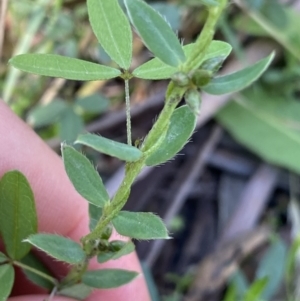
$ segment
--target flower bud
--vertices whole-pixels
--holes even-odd
[[[200,65],[200,69],[204,69],[205,70],[210,71],[214,74],[219,70],[223,63],[226,57],[224,56],[218,56],[211,58],[203,62],[201,66]]]
[[[108,240],[110,237],[112,233],[113,228],[112,224],[108,224],[101,235],[101,239],[106,240]]]
[[[186,74],[182,72],[177,72],[173,74],[171,78],[173,82],[177,85],[181,87],[187,86],[189,84],[190,80],[187,74]]]
[[[115,252],[117,252],[123,248],[126,243],[127,242],[116,240],[115,241],[111,241],[109,247],[110,251]]]
[[[194,71],[192,78],[192,82],[198,87],[201,87],[207,85],[210,81],[212,77],[212,73],[209,71],[201,69]]]
[[[198,115],[200,113],[201,101],[201,96],[197,89],[191,89],[187,91],[184,96],[185,98],[186,103],[191,110],[195,115]]]

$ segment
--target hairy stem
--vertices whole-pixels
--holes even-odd
[[[144,155],[141,159],[135,162],[127,163],[125,169],[125,176],[118,190],[109,205],[104,208],[102,216],[95,229],[81,240],[84,246],[90,240],[96,239],[100,237],[102,232],[109,223],[118,213],[124,207],[129,195],[131,186],[145,164],[146,157]],[[167,91],[165,105],[158,118],[146,139],[141,149],[144,153],[147,152],[147,156],[151,155],[157,148],[157,144],[162,142],[160,138],[168,129],[169,121],[172,114],[186,90],[186,88],[178,87],[171,82]]]
[[[126,111],[126,118],[127,136],[127,143],[128,145],[132,145],[131,128],[131,121],[130,106],[130,102],[129,85],[129,79],[125,79],[125,93]]]
[[[227,4],[228,0],[219,0],[219,6],[210,7],[208,10],[208,17],[202,30],[195,44],[194,50],[190,57],[187,60],[183,67],[183,72],[188,72],[199,68],[201,64],[214,35],[216,25],[223,11]]]
[[[165,104],[157,120],[153,126],[141,147],[144,156],[136,162],[126,163],[125,170],[125,176],[118,190],[112,200],[107,206],[103,208],[103,213],[94,230],[90,233],[81,239],[82,244],[87,256],[92,256],[92,251],[90,242],[99,238],[107,225],[113,220],[125,204],[129,196],[131,187],[134,181],[144,166],[147,157],[156,151],[164,139],[162,139],[168,130],[170,119],[175,109],[181,100],[188,88],[177,86],[172,80],[168,87],[166,94]],[[186,63],[181,67],[182,71],[187,72],[197,69],[200,65],[213,38],[215,27],[220,16],[227,3],[228,0],[219,0],[219,6],[210,8],[208,18],[202,31],[196,42],[195,50],[188,59]],[[126,104],[127,120],[127,134],[128,144],[131,144],[130,104],[129,97],[129,90],[128,81],[131,77],[125,72],[122,77],[125,81]]]

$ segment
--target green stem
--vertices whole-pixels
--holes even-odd
[[[105,228],[125,205],[129,195],[131,186],[145,164],[146,157],[150,156],[160,145],[163,141],[162,137],[166,134],[172,114],[182,98],[188,87],[179,87],[174,82],[170,82],[166,95],[165,105],[158,118],[145,140],[141,148],[144,154],[144,156],[138,161],[126,164],[125,171],[125,176],[121,185],[112,200],[107,206],[103,208],[103,213],[98,223],[93,231],[81,239],[82,244],[85,251],[88,256],[92,254],[89,242],[99,238]],[[206,51],[210,44],[213,37],[216,24],[228,0],[220,0],[219,6],[210,8],[208,18],[200,35],[196,42],[195,49],[191,56],[183,66],[183,71],[189,72],[199,67],[205,55]],[[128,78],[126,72],[123,77],[125,81],[126,97],[127,125],[128,141],[131,145],[130,112]]]
[[[127,79],[125,79],[125,93],[126,111],[126,118],[127,136],[127,141],[128,145],[132,145],[131,128],[131,121],[130,106],[130,102],[129,85],[129,80]]]
[[[189,72],[199,68],[202,62],[208,48],[213,38],[215,32],[215,28],[218,21],[226,5],[228,0],[220,0],[218,6],[208,8],[208,17],[202,30],[195,44],[193,52],[186,62],[183,67],[183,72]]]
[[[83,274],[84,274],[88,267],[89,259],[87,258],[81,263],[77,264],[73,266],[65,278],[64,277],[60,283],[59,288],[60,288],[74,284],[78,282],[81,278]]]
[[[59,284],[58,280],[42,272],[24,264],[18,261],[13,261],[13,263],[14,265],[19,267],[25,270],[27,270],[47,280],[52,283],[56,288]]]
[[[125,169],[125,176],[121,185],[109,205],[104,208],[102,216],[95,229],[81,240],[84,246],[88,247],[84,250],[89,254],[88,245],[88,241],[98,239],[105,228],[124,206],[129,196],[131,186],[145,164],[146,157],[144,155],[141,159],[135,162],[127,163]],[[186,90],[186,88],[175,86],[173,82],[171,82],[167,91],[165,105],[153,127],[149,133],[141,149],[144,153],[147,152],[147,156],[151,155],[156,150],[158,142],[162,142],[160,138],[167,130],[170,118],[174,110],[182,98]]]

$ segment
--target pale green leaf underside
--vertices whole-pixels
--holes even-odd
[[[10,294],[13,286],[15,275],[13,266],[10,264],[5,264],[0,266],[0,300],[2,301],[6,301]]]
[[[219,95],[236,92],[245,88],[252,84],[255,81],[262,75],[271,63],[275,55],[274,51],[267,57],[246,68],[231,74],[223,76],[217,77],[211,80],[209,84],[208,84],[202,88],[207,93],[215,95]]]
[[[60,261],[72,264],[77,264],[82,262],[85,258],[85,254],[80,245],[74,241],[70,239],[58,235],[50,234],[36,234],[30,236],[26,241],[30,243],[39,249],[45,252],[52,257]]]
[[[133,162],[139,160],[142,156],[142,152],[138,148],[125,144],[115,141],[99,136],[92,134],[84,134],[79,136],[75,143],[75,144],[79,143],[80,144],[88,146],[102,153],[118,158],[127,162]]]
[[[255,100],[255,95],[251,94],[250,100],[240,100],[237,102],[232,102],[219,112],[216,116],[218,120],[237,140],[259,156],[268,162],[281,166],[298,173],[300,172],[300,163],[299,159],[300,139],[299,127],[300,105],[294,101],[287,101],[284,99],[277,99],[267,94],[259,94],[257,100]],[[289,112],[284,116],[278,115],[278,112]],[[293,120],[292,115],[298,115],[298,119]]]
[[[84,126],[84,122],[81,116],[77,115],[74,111],[72,107],[68,107],[63,113],[59,121],[59,135],[62,141],[71,142],[73,142],[77,137],[80,132],[83,132]]]
[[[91,25],[96,36],[101,45],[110,57],[121,67],[127,70],[131,66],[132,52],[132,31],[128,19],[119,5],[118,0],[88,0],[87,3],[89,18]]]
[[[46,126],[55,123],[63,113],[68,107],[68,105],[63,101],[59,99],[55,99],[50,103],[46,105],[38,105],[33,108],[29,113],[27,119],[28,123],[29,123],[36,127]]]
[[[66,79],[83,81],[98,80],[102,80],[114,78],[120,75],[122,73],[117,69],[113,68],[90,62],[78,59],[51,54],[21,54],[10,59],[9,63],[16,68],[26,72],[32,73],[45,76],[64,78]]]
[[[117,217],[113,219],[113,224],[117,232],[122,235],[130,237],[136,239],[144,240],[157,239],[168,239],[169,237],[168,232],[161,218],[157,216],[152,213],[140,212],[135,212],[121,211],[117,216]]]
[[[155,58],[140,66],[133,71],[133,76],[144,79],[154,79],[152,80],[169,79],[177,70],[178,72],[177,68],[169,66],[157,58]],[[215,57],[223,56],[225,60],[230,53],[232,48],[228,43],[220,41],[212,41],[208,49],[206,54],[201,63],[208,59]],[[195,46],[194,42],[183,47],[186,57],[189,57]]]
[[[182,47],[177,37],[169,25],[159,13],[142,0],[124,0],[125,5],[131,22],[149,50],[157,57],[166,64],[174,67],[178,66],[186,60]]]
[[[66,145],[62,145],[62,153],[65,169],[73,185],[79,194],[84,197],[87,201],[99,207],[103,207],[109,200],[109,196],[101,179],[98,173],[95,169],[91,162],[82,154],[71,147]]]
[[[99,270],[89,271],[83,274],[82,281],[85,284],[91,287],[97,288],[100,289],[107,289],[119,287],[126,284],[130,282],[139,275],[137,272],[119,269],[101,269],[103,270]]]
[[[29,244],[22,242],[28,236],[37,232],[37,215],[35,205],[34,196],[26,177],[18,171],[10,171],[3,176],[0,182],[0,230],[5,246],[7,254],[13,259],[19,260],[29,252],[31,247]]]
[[[75,106],[81,107],[80,108],[80,110],[82,110],[86,112],[95,113],[101,113],[106,111],[109,107],[109,100],[105,97],[102,95],[98,94],[94,94],[86,97],[77,99],[75,102]]]
[[[58,295],[60,295],[64,296],[78,300],[85,300],[92,292],[93,290],[94,289],[82,283],[81,283],[68,287],[64,288],[58,291]]]
[[[195,129],[197,117],[191,110],[187,105],[185,105],[175,110],[171,117],[169,127],[164,141],[157,151],[155,152],[146,159],[146,165],[153,166],[161,164],[173,158],[185,145]]]

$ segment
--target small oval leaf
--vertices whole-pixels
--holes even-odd
[[[94,167],[91,163],[84,155],[77,151],[73,148],[69,146],[62,144],[62,153],[65,169],[69,178],[74,186],[77,192],[82,196],[89,202],[99,207],[103,207],[109,200],[109,196],[101,179],[98,173]]]
[[[145,2],[140,0],[124,0],[125,5],[131,22],[144,42],[147,47],[155,56],[168,65],[175,67],[178,66],[186,60],[184,52],[178,38],[172,30],[168,23],[164,19],[161,15]]]
[[[37,232],[37,215],[35,205],[34,196],[30,186],[25,176],[18,171],[10,171],[3,176],[0,182],[0,231],[5,245],[6,251],[10,258],[18,260],[25,256],[29,252],[31,247],[29,244],[22,242],[28,236]]]
[[[97,288],[100,289],[107,289],[119,287],[126,284],[130,282],[134,279],[139,275],[137,272],[127,270],[117,269],[101,269],[103,270],[99,270],[89,271],[83,274],[82,281],[85,284],[91,287]]]
[[[196,126],[197,117],[191,110],[187,105],[185,105],[175,110],[171,117],[169,127],[165,138],[163,143],[157,151],[156,151],[146,159],[146,165],[153,166],[161,164],[169,160],[175,156],[184,146],[188,140],[191,136]]]
[[[161,218],[152,213],[140,212],[135,212],[121,211],[113,220],[113,224],[119,234],[130,237],[136,239],[146,240],[155,239],[168,239],[169,237],[168,232]]]
[[[72,264],[76,264],[80,263],[85,260],[85,254],[80,245],[76,242],[72,240],[58,235],[50,234],[36,234],[32,235],[25,240],[37,248],[43,251],[52,257],[60,261]]]
[[[100,152],[117,158],[124,161],[129,162],[133,162],[139,160],[142,156],[142,152],[138,148],[125,144],[115,141],[93,134],[84,134],[79,136],[75,143],[76,144],[80,144],[88,146]]]
[[[83,111],[90,113],[101,113],[106,111],[109,107],[110,102],[107,98],[102,95],[98,93],[99,94],[90,95],[86,97],[80,98],[76,100],[75,105],[80,107]]]
[[[259,61],[253,65],[234,73],[228,75],[217,77],[211,80],[206,86],[202,87],[203,91],[207,92],[207,93],[215,95],[219,95],[236,92],[245,88],[252,84],[255,81],[263,74],[273,60],[275,54],[273,52],[267,57]]]
[[[128,19],[119,5],[118,0],[88,0],[87,4],[90,23],[95,34],[99,42],[103,48],[111,58],[113,60],[122,68],[127,70],[130,67],[132,58],[132,33]]]
[[[169,66],[157,58],[153,58],[153,59],[143,64],[134,70],[133,73],[134,76],[139,78],[146,79],[158,80],[163,79],[169,79],[177,70],[177,68]],[[222,56],[225,60],[231,52],[232,48],[228,43],[221,41],[212,41],[202,62],[212,58]],[[183,46],[184,52],[188,58],[192,52],[195,45],[194,43]]]
[[[27,118],[27,122],[35,127],[40,127],[49,125],[55,123],[60,117],[68,107],[68,105],[63,101],[59,99],[55,99],[50,103],[46,105],[38,105],[33,108],[29,113]]]
[[[0,300],[2,301],[6,301],[10,294],[13,286],[15,275],[13,266],[10,264],[5,264],[0,266]]]
[[[16,68],[23,71],[45,76],[58,77],[73,80],[85,81],[96,80],[101,80],[114,78],[120,75],[122,73],[117,69],[113,68],[78,59],[51,54],[24,54],[13,57],[9,62],[9,63]]]

